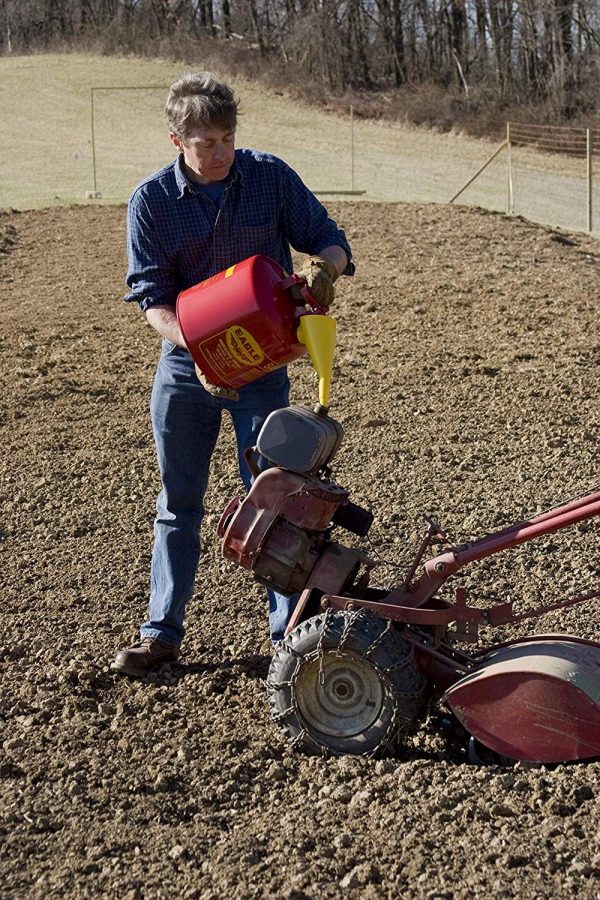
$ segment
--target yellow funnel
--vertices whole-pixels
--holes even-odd
[[[336,339],[336,320],[330,316],[313,314],[308,314],[301,316],[297,334],[298,340],[305,345],[319,378],[319,403],[323,406],[329,406],[329,392],[331,382]]]

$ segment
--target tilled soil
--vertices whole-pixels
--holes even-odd
[[[205,548],[180,665],[143,683],[116,676],[108,667],[116,650],[130,642],[145,611],[157,479],[147,408],[159,343],[136,309],[122,303],[124,208],[74,208],[0,216],[0,261],[2,317],[2,560],[3,582],[0,792],[2,891],[4,897],[332,897],[597,897],[600,889],[600,762],[548,767],[467,764],[463,741],[434,714],[409,736],[402,759],[308,758],[288,747],[269,717],[264,683],[270,658],[265,601],[247,574],[221,560],[214,527],[228,499],[239,490],[229,425],[225,426],[214,463],[203,537]],[[600,251],[597,242],[472,209],[416,205],[338,204],[331,208],[352,241],[358,268],[338,289],[339,342],[331,405],[347,432],[336,463],[336,479],[377,514],[368,550],[405,567],[420,539],[423,513],[433,514],[461,542],[587,491],[598,482],[598,310]],[[589,522],[513,550],[459,578],[475,603],[514,600],[520,610],[573,595],[598,584],[598,527]],[[598,639],[597,601],[514,628],[483,632],[482,642],[537,632],[569,632]],[[311,403],[317,398],[309,362],[294,363],[294,400]],[[376,578],[381,586],[402,580],[402,572],[386,564]]]

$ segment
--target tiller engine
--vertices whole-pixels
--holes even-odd
[[[223,539],[224,556],[251,570],[257,581],[282,593],[292,595],[311,588],[330,593],[343,593],[351,590],[362,564],[370,565],[370,560],[362,553],[331,540],[332,525],[338,525],[358,535],[366,536],[373,519],[372,514],[349,501],[348,491],[329,480],[328,463],[342,440],[342,427],[331,418],[302,407],[292,407],[274,412],[269,416],[258,437],[257,447],[246,452],[246,460],[256,478],[248,495],[242,502],[238,497],[232,500],[222,517],[217,531]],[[258,454],[277,466],[260,473],[258,467]]]
[[[370,587],[370,574],[378,562],[332,538],[337,527],[362,537],[368,535],[373,516],[350,500],[348,491],[333,482],[329,464],[342,439],[342,427],[327,415],[327,409],[295,406],[271,413],[246,458],[255,478],[247,497],[231,501],[217,526],[225,557],[250,570],[258,582],[298,600],[283,643],[274,654],[267,682],[272,716],[291,743],[311,753],[379,755],[396,752],[412,723],[423,714],[431,698],[449,708],[473,742],[507,759],[546,763],[600,757],[600,643],[571,636],[543,635],[519,639],[467,654],[459,645],[477,640],[478,627],[514,623],[600,597],[600,589],[516,616],[509,602],[486,609],[469,606],[464,588],[458,587],[454,604],[436,596],[447,579],[472,562],[599,514],[600,492],[590,494],[465,545],[454,547],[420,565],[433,539],[449,540],[438,524],[428,518],[425,536],[401,584],[387,589]],[[272,467],[259,471],[265,459]]]

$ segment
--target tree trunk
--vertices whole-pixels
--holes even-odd
[[[572,60],[573,52],[572,27],[573,21],[573,0],[555,0],[557,10],[559,33],[560,42],[563,54],[568,60]]]
[[[222,0],[222,24],[223,34],[226,38],[231,36],[231,13],[230,0]]]
[[[488,54],[487,37],[487,17],[484,0],[475,0],[477,40],[476,44],[477,54],[481,62],[481,68],[484,69],[487,67]]]

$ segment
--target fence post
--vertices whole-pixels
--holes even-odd
[[[94,106],[94,87],[91,87],[90,92],[91,130],[92,152],[93,174],[93,191],[97,193],[97,178],[96,163],[95,140]]]
[[[587,167],[587,230],[590,234],[593,229],[593,184],[592,167],[593,139],[591,129],[586,129],[586,145]]]
[[[354,171],[355,167],[354,148],[354,124],[353,105],[350,105],[350,114],[351,136],[351,188],[354,192]]]
[[[507,159],[508,190],[507,209],[507,214],[512,217],[514,210],[514,198],[513,191],[512,168],[511,137],[510,139],[510,122],[507,122],[506,131]]]
[[[101,199],[101,195],[97,188],[96,148],[95,139],[94,101],[94,92],[95,88],[91,86],[90,93],[90,107],[91,129],[92,158],[93,172],[93,190],[89,191],[86,191],[85,198],[88,199]]]

